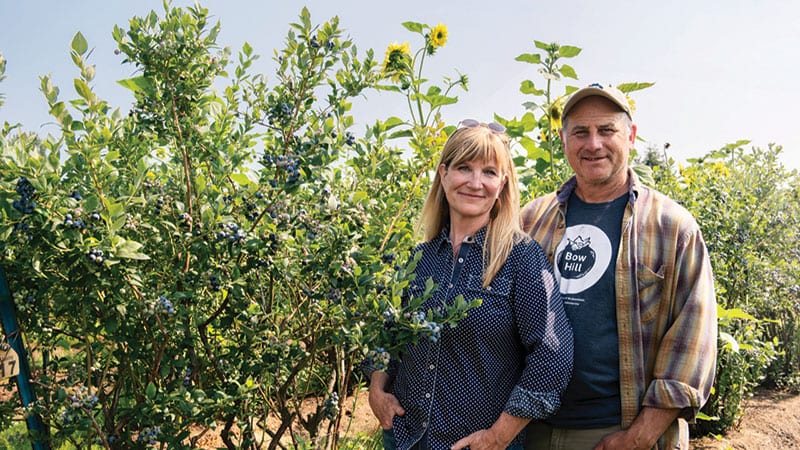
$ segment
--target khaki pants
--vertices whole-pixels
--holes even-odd
[[[525,448],[527,450],[592,450],[597,443],[604,437],[621,429],[620,425],[606,428],[596,429],[568,429],[554,428],[546,424],[539,422],[533,422],[527,426],[527,440]]]

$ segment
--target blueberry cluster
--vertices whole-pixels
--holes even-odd
[[[91,410],[97,405],[99,401],[98,397],[94,395],[86,394],[82,392],[81,395],[72,395],[70,398],[72,408],[79,409]]]
[[[159,307],[160,311],[164,312],[169,315],[175,314],[175,309],[173,303],[164,295],[159,296]]]
[[[252,222],[253,221],[255,221],[258,217],[258,212],[256,204],[249,201],[246,205],[247,212],[245,213],[245,217]]]
[[[339,405],[339,398],[338,393],[332,392],[328,398],[325,401],[323,405],[323,413],[326,418],[330,420],[334,420],[338,415],[340,410]]]
[[[334,303],[338,303],[341,299],[341,291],[337,288],[331,288],[329,291],[329,297]]]
[[[149,445],[156,445],[158,441],[157,438],[161,431],[159,426],[154,426],[152,427],[147,427],[142,430],[138,436],[137,441],[139,442],[143,442]]]
[[[262,164],[266,167],[271,167],[273,166],[284,169],[287,173],[289,182],[294,182],[298,180],[300,176],[299,163],[297,159],[283,155],[274,156],[265,152],[262,158]]]
[[[435,322],[426,320],[425,312],[419,311],[412,314],[411,317],[412,323],[418,327],[421,335],[427,338],[429,342],[436,343],[441,337],[441,328],[439,324]]]
[[[72,214],[68,213],[65,216],[63,224],[66,227],[77,229],[82,229],[86,227],[86,223],[79,217],[75,218],[74,219]]]
[[[367,364],[375,370],[384,371],[388,369],[390,360],[390,356],[388,352],[382,347],[378,347],[367,354]]]
[[[30,225],[24,222],[19,222],[14,225],[13,233],[18,233],[23,234],[30,230]],[[29,240],[33,237],[29,235],[28,235],[27,234]]]
[[[296,159],[292,158],[287,158],[284,168],[288,174],[288,182],[294,182],[298,180],[300,176],[299,165]]]
[[[395,260],[395,254],[393,253],[386,253],[381,256],[381,259],[384,264],[392,264]]]
[[[280,102],[270,108],[268,112],[268,120],[271,125],[277,122],[285,122],[290,116],[293,108],[291,104],[287,102]]]
[[[156,205],[153,210],[153,214],[158,216],[161,212],[164,204],[164,200],[162,196],[158,196],[156,200]]]
[[[278,237],[276,233],[270,233],[266,236],[266,240],[269,244],[269,249],[271,253],[275,253],[278,250],[279,246],[279,241]]]
[[[218,291],[222,288],[221,287],[219,279],[217,275],[211,274],[208,278],[210,286],[212,291]]]
[[[81,387],[76,394],[69,397],[69,406],[60,414],[60,420],[64,425],[75,423],[82,419],[85,415],[84,411],[90,411],[96,407],[99,401],[98,397],[88,393],[86,387]]]
[[[192,380],[191,376],[192,374],[191,368],[187,367],[185,371],[183,381],[182,383],[184,387],[188,387],[191,386]]]
[[[69,197],[74,199],[78,201],[82,200],[82,196],[78,190],[73,190],[70,195]]]
[[[184,212],[179,215],[179,220],[181,221],[181,225],[184,226],[188,227],[192,222],[192,218],[189,214]]]
[[[29,181],[24,177],[20,177],[17,182],[16,191],[20,196],[20,199],[14,199],[12,206],[23,214],[31,214],[36,206],[36,202],[32,199],[35,193],[35,189]]]
[[[384,319],[385,325],[391,326],[395,322],[396,318],[396,312],[393,307],[388,307],[382,314],[382,315]]]
[[[221,230],[216,233],[217,240],[222,241],[226,241],[232,243],[241,243],[245,241],[247,234],[245,230],[239,227],[236,223],[232,222],[228,222],[220,225]]]
[[[91,248],[87,255],[87,256],[91,261],[99,265],[103,263],[104,259],[104,254],[102,250],[95,248]]]
[[[317,49],[321,47],[321,45],[318,40],[316,36],[312,36],[309,43],[310,47],[314,49]],[[333,41],[329,40],[325,42],[325,45],[328,51],[332,51],[335,45]]]
[[[355,143],[355,136],[353,136],[349,131],[345,133],[345,143],[350,146],[353,146]]]

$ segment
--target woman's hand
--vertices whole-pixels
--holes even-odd
[[[451,450],[460,450],[468,447],[472,450],[505,450],[519,433],[528,423],[530,419],[516,417],[503,412],[495,423],[488,429],[480,430],[456,442],[451,448]]]
[[[386,391],[389,385],[389,376],[384,372],[379,372],[375,371],[371,376],[368,400],[373,413],[378,420],[382,429],[387,430],[392,429],[392,422],[395,415],[399,416],[403,416],[405,412],[396,397],[392,394]]]
[[[402,416],[405,412],[396,397],[390,393],[370,389],[369,396],[369,404],[373,413],[379,421],[382,429],[387,430],[392,429],[392,422],[395,415]]]
[[[480,430],[460,440],[451,446],[451,450],[460,450],[469,447],[470,450],[504,450],[508,447],[508,442],[503,442],[499,436],[490,429],[483,430]]]

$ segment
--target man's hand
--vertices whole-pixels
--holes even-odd
[[[594,450],[650,450],[656,443],[660,437],[668,427],[679,415],[681,409],[665,409],[645,407],[640,412],[629,429],[616,432],[604,437],[594,448]]]
[[[389,376],[384,372],[379,372],[375,371],[371,376],[368,400],[373,413],[378,420],[382,429],[387,430],[391,429],[394,416],[403,416],[405,412],[397,399],[393,394],[386,392],[389,384]]]
[[[653,447],[637,442],[636,439],[629,433],[630,429],[616,432],[604,437],[594,448],[593,450],[649,450]]]

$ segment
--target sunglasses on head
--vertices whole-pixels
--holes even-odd
[[[486,123],[482,123],[475,119],[463,119],[458,124],[458,129],[463,127],[468,128],[473,128],[481,126],[484,126],[494,133],[504,133],[506,129],[503,125],[495,122]]]

